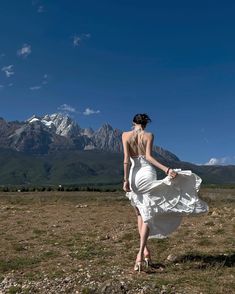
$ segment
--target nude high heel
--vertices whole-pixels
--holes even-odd
[[[145,256],[145,260],[144,258],[146,264],[146,268],[147,268],[151,265],[151,261],[150,258],[146,257]]]
[[[150,267],[152,265],[152,261],[150,257],[148,256],[147,255],[144,259],[146,266],[146,268]]]
[[[136,271],[140,272],[142,269],[142,261],[138,261],[135,263],[134,270],[135,271]]]

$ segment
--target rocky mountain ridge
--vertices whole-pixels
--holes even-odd
[[[123,160],[121,136],[123,131],[114,128],[106,123],[97,130],[89,128],[82,128],[68,116],[60,113],[40,117],[35,115],[23,122],[15,121],[7,121],[0,117],[0,163],[1,167],[0,174],[0,185],[10,185],[65,184],[94,183],[101,184],[120,183],[123,176],[122,160]],[[189,169],[201,176],[204,183],[217,184],[231,184],[235,183],[235,166],[200,166],[187,162],[181,161],[177,156],[166,150],[158,146],[153,146],[154,157],[162,163],[173,168]],[[165,176],[159,169],[157,175]]]
[[[48,154],[48,153],[60,150],[101,150],[111,152],[122,152],[122,144],[121,139],[122,131],[114,128],[108,123],[104,124],[96,131],[91,128],[82,128],[70,117],[66,114],[60,113],[55,113],[42,116],[34,115],[25,121],[24,122],[14,121],[10,121],[8,122],[2,118],[0,120],[0,147],[6,148],[10,148],[17,151],[25,152],[31,154]],[[154,151],[158,153],[162,157],[169,160],[179,160],[176,155],[158,146],[154,146]]]

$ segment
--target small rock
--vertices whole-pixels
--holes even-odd
[[[167,256],[167,261],[174,262],[177,260],[178,256],[174,255],[175,254],[171,254]]]
[[[89,206],[85,204],[84,205],[80,204],[78,205],[76,205],[75,208],[85,208]]]
[[[65,283],[67,283],[71,280],[70,277],[66,277],[64,280]]]
[[[214,216],[218,216],[219,215],[217,211],[213,211],[211,215]]]

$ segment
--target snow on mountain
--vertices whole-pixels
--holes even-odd
[[[100,150],[119,153],[122,152],[122,141],[121,139],[122,131],[114,128],[110,125],[106,123],[98,129],[94,131],[92,128],[86,128],[82,129],[73,119],[66,114],[60,113],[54,113],[41,116],[34,115],[24,122],[5,122],[4,120],[0,121],[0,147],[6,147],[29,153],[43,154],[52,152],[55,150]],[[179,161],[179,159],[172,153],[157,146],[154,146],[154,150],[160,159]]]
[[[89,138],[91,138],[93,136],[94,132],[95,131],[91,128],[84,128],[81,132],[81,134],[87,136]]]
[[[67,115],[60,113],[54,113],[50,115],[48,114],[47,114],[43,117],[39,117],[35,115],[34,115],[25,122],[29,122],[28,123],[40,122],[50,129],[54,129],[55,133],[58,135],[66,137],[77,136],[80,132],[80,128],[77,123],[76,123]]]

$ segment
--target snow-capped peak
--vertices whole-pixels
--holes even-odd
[[[26,121],[29,123],[32,123],[38,121],[39,121],[49,128],[54,128],[56,134],[67,137],[72,135],[76,135],[79,133],[80,129],[76,122],[75,122],[67,115],[60,113],[54,113],[50,115],[48,114],[47,114],[43,117],[39,117],[35,115],[34,115]]]
[[[26,122],[32,123],[30,122],[40,121],[41,119],[41,118],[35,115],[33,115],[33,116],[26,120]]]

